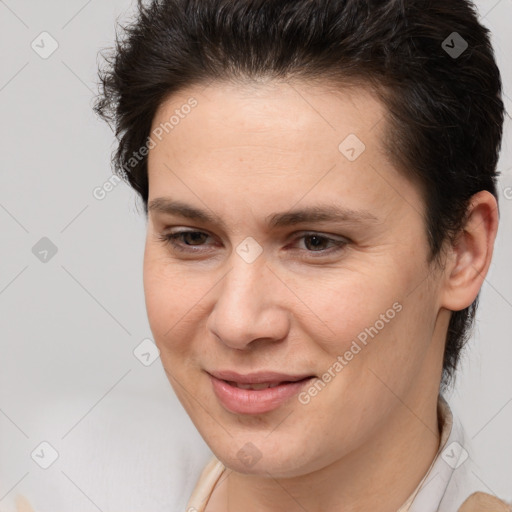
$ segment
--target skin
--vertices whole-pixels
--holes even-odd
[[[429,249],[423,220],[424,204],[421,193],[387,158],[381,143],[387,125],[384,106],[365,88],[333,88],[295,83],[269,82],[256,85],[214,84],[189,88],[167,99],[154,116],[153,128],[164,122],[193,95],[199,104],[150,151],[148,159],[149,205],[157,198],[178,200],[217,217],[212,223],[149,209],[144,264],[144,284],[148,318],[166,372],[178,398],[212,451],[228,469],[206,506],[207,512],[341,511],[396,511],[416,488],[435,457],[439,444],[436,407],[450,310],[463,309],[474,301],[488,268],[497,227],[496,201],[485,191],[473,197],[467,227],[455,243],[445,248],[442,266],[428,264]],[[374,324],[397,302],[402,308],[307,405],[294,397],[274,411],[257,415],[235,414],[225,409],[214,395],[207,371],[230,369],[243,373],[266,370],[322,376],[350,347],[359,334]],[[277,228],[270,227],[266,219],[273,214],[320,205],[330,205],[368,213],[372,218],[309,222]],[[355,161],[349,161],[337,147],[350,134],[355,134],[367,147]],[[264,251],[250,264],[235,249],[250,235]],[[236,455],[249,442],[255,446],[261,458],[251,467]],[[206,233],[175,240],[183,252],[158,237],[182,230]],[[338,246],[326,239],[311,239],[311,233],[347,243]]]

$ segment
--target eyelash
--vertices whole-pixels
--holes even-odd
[[[201,249],[193,249],[193,247],[203,247],[200,245],[196,246],[184,244],[186,248],[181,244],[175,241],[181,239],[182,241],[184,236],[192,234],[200,234],[210,236],[206,233],[201,231],[194,231],[181,231],[173,233],[163,234],[158,234],[157,237],[164,245],[169,246],[174,250],[184,253],[194,254],[195,253],[201,252]],[[329,249],[316,251],[304,249],[301,249],[314,257],[323,256],[341,251],[350,242],[347,240],[337,240],[315,232],[305,232],[303,235],[295,239],[295,241],[309,237],[315,237],[323,241],[331,242],[335,245]],[[320,256],[314,256],[316,252]]]

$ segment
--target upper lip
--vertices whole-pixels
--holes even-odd
[[[245,374],[243,375],[233,371],[226,370],[206,372],[218,379],[243,384],[277,383],[284,382],[294,382],[302,380],[309,377],[313,377],[312,374],[298,374],[293,375],[270,371],[264,371]]]

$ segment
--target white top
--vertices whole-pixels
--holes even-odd
[[[444,398],[440,395],[438,401],[438,413],[442,426],[439,450],[433,462],[424,477],[415,490],[397,512],[454,512],[458,510],[469,496],[475,492],[488,492],[484,485],[475,475],[472,470],[472,462],[465,448],[466,444],[466,436],[460,423],[453,417],[450,407]],[[203,512],[218,480],[226,469],[224,465],[214,456],[204,468],[198,480],[187,505],[186,512]]]

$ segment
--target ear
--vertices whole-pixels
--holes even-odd
[[[444,290],[442,300],[442,306],[451,311],[463,310],[471,305],[477,296],[482,286],[490,265],[498,226],[498,206],[495,198],[489,191],[480,191],[471,198],[468,210],[468,217],[462,231],[453,244],[449,247],[445,275]]]

